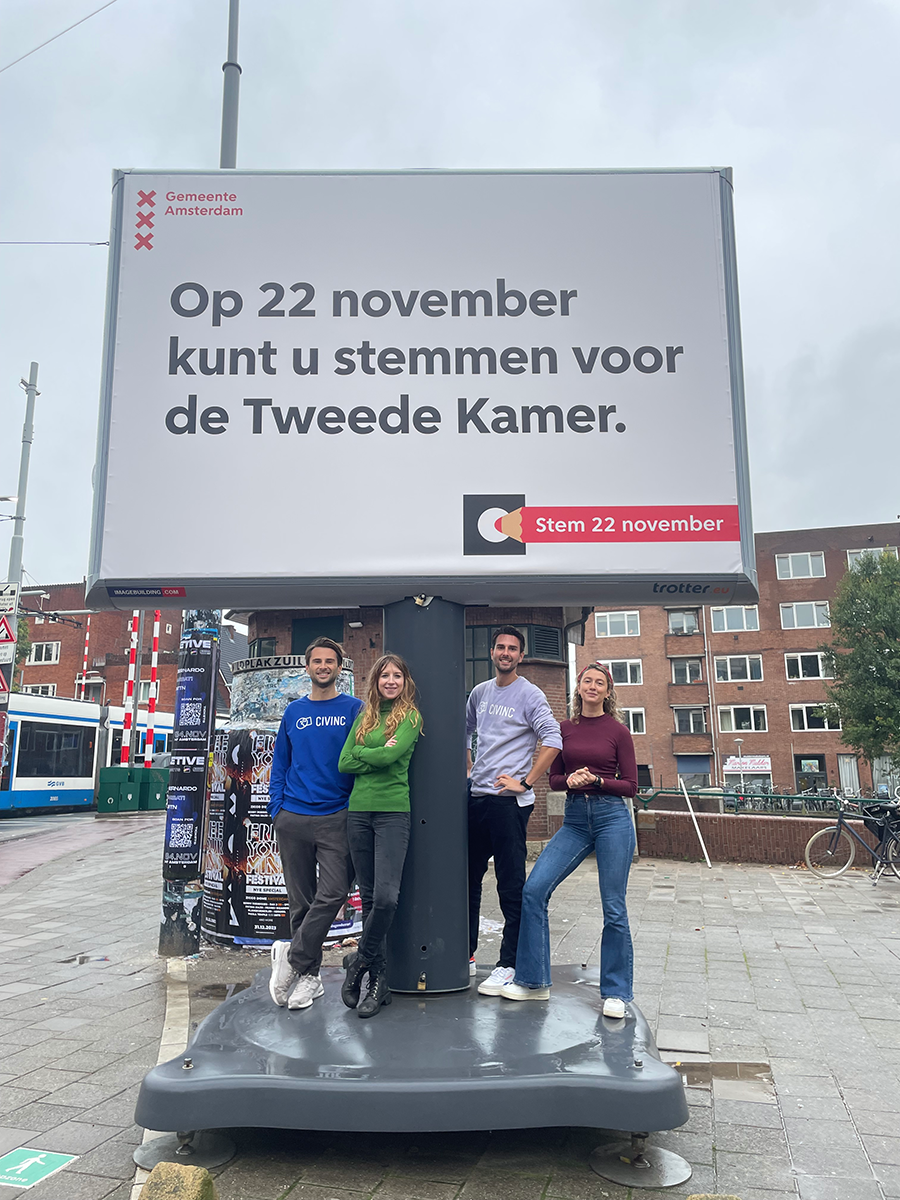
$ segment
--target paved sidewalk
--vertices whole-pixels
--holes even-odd
[[[636,938],[636,999],[689,1083],[690,1123],[652,1140],[689,1158],[695,1175],[683,1188],[658,1193],[617,1188],[589,1172],[587,1154],[608,1135],[602,1131],[546,1129],[495,1133],[385,1136],[237,1130],[238,1157],[216,1172],[220,1200],[456,1200],[626,1200],[657,1195],[679,1200],[694,1192],[733,1192],[744,1200],[882,1200],[900,1195],[900,881],[885,879],[874,889],[861,871],[826,884],[803,871],[779,867],[687,864],[643,859],[633,870],[629,902]],[[165,1007],[164,964],[156,958],[162,821],[152,818],[139,831],[60,857],[0,890],[0,1047],[0,1152],[21,1144],[82,1155],[76,1163],[29,1193],[30,1200],[130,1200],[131,1150],[142,1134],[131,1124],[136,1087],[156,1058]],[[558,962],[596,962],[601,916],[594,869],[585,865],[558,890],[552,903],[553,957]],[[212,949],[189,965],[193,1019],[200,1019],[234,983],[249,980],[266,960],[258,954]],[[486,937],[479,961],[491,962],[497,938]],[[499,916],[489,901],[485,916]]]

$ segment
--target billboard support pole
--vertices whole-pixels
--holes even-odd
[[[462,991],[470,986],[468,959],[467,814],[465,767],[465,606],[424,595],[389,604],[384,609],[384,648],[405,658],[417,687],[417,700],[423,716],[423,732],[410,763],[411,833],[397,913],[388,938],[388,984],[393,991],[424,993]]]
[[[229,0],[228,44],[226,61],[222,68],[224,73],[220,160],[220,169],[236,168],[239,97],[241,68],[237,61],[238,46],[239,0]]]

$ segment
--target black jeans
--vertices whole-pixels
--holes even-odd
[[[359,957],[376,973],[385,968],[386,939],[397,909],[402,875],[410,834],[410,812],[349,812],[347,830],[351,856],[360,892],[363,918],[363,929],[359,943]]]
[[[527,825],[533,806],[519,806],[514,796],[470,794],[468,808],[469,933],[470,954],[474,955],[478,944],[479,922],[483,880],[491,855],[494,860],[498,896],[505,922],[497,966],[515,967],[525,874]]]
[[[288,958],[292,968],[302,975],[320,973],[323,943],[339,910],[346,900],[351,878],[351,868],[347,840],[347,809],[325,816],[304,815],[281,809],[276,816],[274,824],[288,895],[292,938]]]

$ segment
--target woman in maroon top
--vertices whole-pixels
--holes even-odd
[[[544,849],[525,884],[514,980],[504,986],[499,995],[512,1000],[549,999],[551,982],[548,901],[556,887],[593,851],[596,856],[604,921],[601,943],[600,989],[605,1017],[624,1018],[626,1002],[633,1000],[633,951],[625,898],[627,882],[635,846],[634,826],[626,799],[637,793],[637,773],[632,736],[618,715],[613,679],[606,667],[594,662],[580,672],[572,705],[572,718],[561,723],[563,747],[550,769],[550,787],[567,793],[564,824]]]

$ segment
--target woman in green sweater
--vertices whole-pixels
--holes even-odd
[[[423,724],[415,703],[415,686],[404,660],[390,653],[376,661],[368,677],[366,701],[351,729],[339,759],[338,771],[356,776],[350,797],[347,828],[348,841],[362,901],[363,927],[357,952],[345,958],[346,977],[341,992],[344,1003],[367,1018],[392,1001],[385,970],[386,938],[395,914],[410,833],[409,763]],[[368,973],[367,995],[360,1001],[361,982]]]

